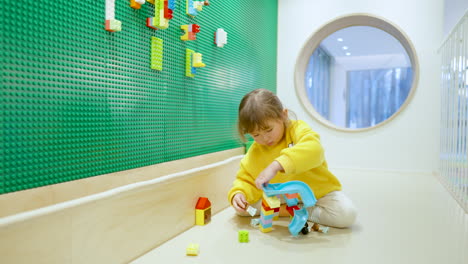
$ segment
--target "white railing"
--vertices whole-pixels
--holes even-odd
[[[441,80],[441,111],[440,166],[440,178],[442,182],[464,210],[468,213],[468,159],[467,155],[468,151],[468,11],[453,29],[439,51],[442,57]]]

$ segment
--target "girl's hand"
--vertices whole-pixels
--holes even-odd
[[[262,190],[264,186],[266,186],[273,177],[280,171],[284,171],[284,170],[280,163],[276,161],[273,161],[268,167],[263,170],[255,180],[255,184],[258,189]]]
[[[246,200],[245,195],[242,193],[239,193],[235,194],[232,200],[232,204],[235,210],[242,213],[243,211],[244,213],[246,209],[248,205],[248,204]]]

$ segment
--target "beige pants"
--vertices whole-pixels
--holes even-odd
[[[341,191],[335,191],[329,193],[323,197],[317,200],[316,205],[308,208],[309,217],[309,221],[323,225],[328,226],[340,228],[345,228],[351,226],[355,222],[357,211],[354,205],[350,199]],[[257,209],[257,214],[258,216],[261,208],[261,200],[252,205],[251,206]],[[247,213],[237,214],[244,216],[248,216]],[[282,199],[282,203],[284,203],[284,199]]]

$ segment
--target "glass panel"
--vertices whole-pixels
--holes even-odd
[[[324,39],[311,55],[305,76],[305,85],[308,98],[317,113],[338,127],[354,129],[372,127],[386,120],[398,111],[408,97],[413,82],[413,69],[407,52],[398,40],[384,31],[370,26],[352,26],[334,32]]]

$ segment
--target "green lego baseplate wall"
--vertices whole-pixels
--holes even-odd
[[[276,89],[277,0],[241,0],[237,1],[213,0],[195,17],[189,17],[185,12],[186,0],[177,0],[173,18],[166,30],[155,30],[146,26],[146,18],[154,16],[154,5],[146,3],[138,10],[132,9],[127,0],[115,0],[115,19],[122,21],[122,32],[105,32],[105,1],[90,1],[74,0],[64,1],[37,0],[33,1],[11,1],[0,8],[1,130],[1,176],[0,194],[115,172],[234,148],[242,146],[236,134],[235,127],[238,103],[244,94],[256,88]],[[187,48],[201,53],[206,67],[198,68],[194,78],[185,77],[185,57]],[[150,69],[151,36],[163,39],[163,71]],[[193,23],[201,26],[196,40],[185,42],[179,39],[184,34],[179,26]],[[212,42],[217,28],[223,28],[228,34],[227,44],[221,49]]]

